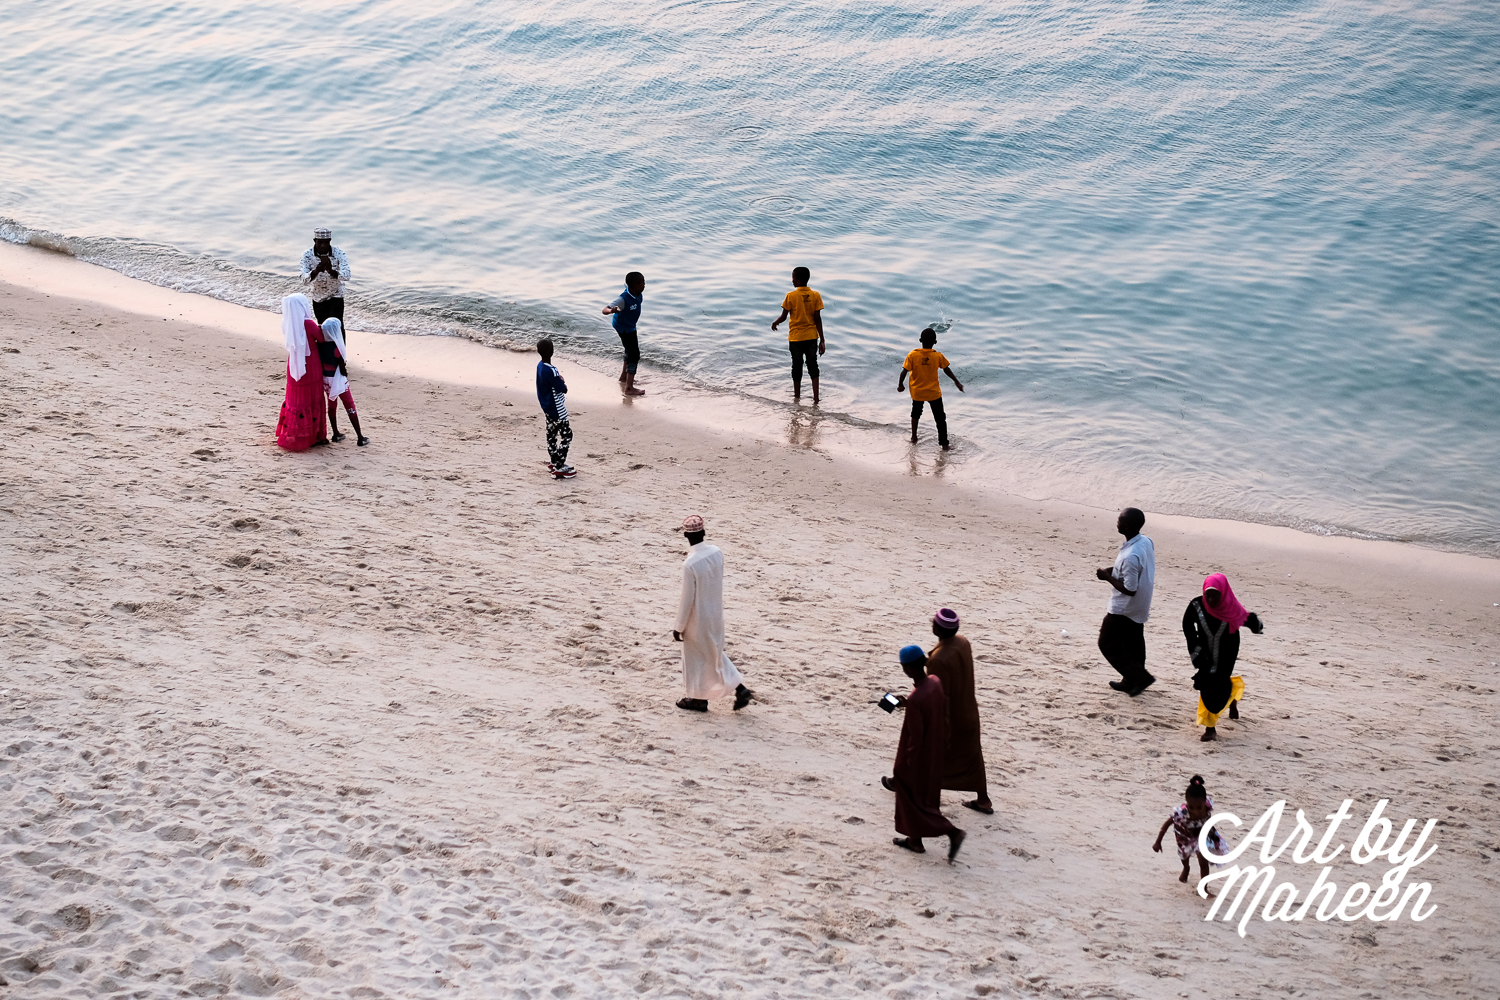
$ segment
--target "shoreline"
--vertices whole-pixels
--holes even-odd
[[[558,357],[566,369],[588,373],[570,384],[570,397],[598,407],[621,399],[621,406],[637,406],[674,423],[742,435],[764,443],[782,443],[894,475],[942,477],[961,475],[964,455],[943,455],[931,441],[930,453],[913,458],[900,428],[864,423],[846,415],[822,413],[808,405],[782,404],[694,387],[662,371],[649,374],[649,396],[637,401],[622,400],[612,379],[598,368],[599,357]],[[175,291],[54,250],[0,241],[0,280],[46,294],[71,297],[172,322],[199,323],[280,345],[279,315],[195,293]],[[464,337],[372,333],[351,329],[354,360],[378,371],[466,386],[528,392],[535,352],[488,346]],[[1438,570],[1444,560],[1399,555],[1409,550],[1457,559],[1449,568],[1484,576],[1483,564],[1500,565],[1500,557],[1343,532],[1324,532],[1261,522],[1148,511],[1156,523],[1167,522],[1188,533],[1225,535],[1275,549],[1357,558],[1357,553],[1381,553],[1374,558]],[[1050,497],[1034,498],[1007,492],[1001,486],[969,478],[957,481],[962,489],[1018,505],[1062,505],[1063,510],[1113,513],[1106,509]],[[1327,539],[1330,544],[1308,548],[1297,541],[1309,538]],[[80,280],[87,281],[86,295],[77,287]]]
[[[0,578],[2,816],[16,837],[0,847],[0,878],[21,919],[0,930],[0,975],[38,996],[171,987],[196,992],[435,997],[506,981],[530,995],[840,996],[1155,998],[1189,991],[1250,998],[1292,984],[1321,996],[1489,997],[1500,987],[1492,831],[1500,819],[1493,779],[1500,562],[1404,546],[1147,513],[1159,565],[1147,656],[1159,683],[1136,700],[1112,691],[1093,642],[1108,590],[1091,576],[1117,549],[1112,511],[997,495],[698,422],[695,413],[624,404],[606,375],[577,379],[577,479],[548,479],[528,357],[454,343],[353,334],[351,375],[371,444],[282,453],[271,437],[285,381],[277,317],[147,287],[155,312],[0,285],[0,374],[8,390],[0,446],[0,527],[14,562]],[[1440,817],[1436,854],[1420,869],[1438,913],[1426,922],[1255,924],[1241,940],[1148,844],[1192,773],[1204,774],[1220,809],[1251,819],[1277,798],[1321,816],[1343,799],[1390,799],[1390,817]],[[969,833],[957,866],[892,849],[886,774],[898,725],[871,703],[901,681],[894,657],[939,605],[958,609],[974,651],[993,816],[972,815],[946,792],[944,811]],[[696,510],[726,554],[729,651],[758,697],[745,712],[680,713],[680,655],[669,636],[684,546],[674,527]],[[1207,570],[1222,569],[1268,631],[1244,641],[1244,715],[1201,744],[1177,617]],[[1362,876],[1347,864],[1332,873],[1341,887]]]

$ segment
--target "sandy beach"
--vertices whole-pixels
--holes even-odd
[[[1092,576],[1118,549],[1113,511],[990,493],[944,480],[930,455],[858,461],[788,414],[753,414],[680,394],[623,403],[612,380],[557,357],[573,389],[576,480],[549,479],[529,355],[461,341],[351,333],[351,377],[370,444],[284,453],[273,444],[285,363],[276,316],[153,287],[42,250],[0,245],[0,531],[0,829],[0,995],[26,998],[131,996],[434,997],[1493,997],[1500,994],[1496,779],[1500,562],[1400,545],[1147,513],[1160,573],[1146,642],[1157,685],[1135,700],[1115,692],[1094,641],[1109,589]],[[1437,818],[1436,853],[1418,869],[1438,910],[1427,921],[1223,924],[1149,845],[1193,773],[1203,774],[1219,808],[1252,820],[1278,798],[1319,818],[1352,797],[1358,817],[1384,797],[1390,818]],[[927,619],[941,605],[958,609],[975,650],[994,817],[975,815],[945,792],[944,811],[970,835],[955,866],[892,848],[892,800],[882,788],[901,722],[872,703],[903,684],[896,648],[930,640]],[[746,711],[679,712],[680,668],[670,632],[685,544],[675,529],[693,511],[726,554],[729,649],[758,698]],[[1203,745],[1179,620],[1203,575],[1221,569],[1268,630],[1243,642],[1244,716]]]

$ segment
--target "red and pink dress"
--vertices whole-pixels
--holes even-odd
[[[300,303],[288,301],[307,297],[298,295],[283,300],[283,324],[287,337],[288,358],[285,394],[276,430],[277,443],[281,448],[291,451],[302,451],[326,440],[326,407],[322,367],[316,344],[322,339],[320,327],[311,318],[311,308],[308,302],[305,318],[300,315]]]

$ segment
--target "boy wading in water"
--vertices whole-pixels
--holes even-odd
[[[567,479],[576,475],[576,470],[565,462],[573,436],[565,401],[567,387],[558,369],[551,364],[554,346],[550,339],[543,339],[537,342],[536,348],[541,359],[537,367],[536,382],[538,398],[546,421],[547,446],[550,460],[548,468],[555,479]]]
[[[937,338],[936,332],[929,327],[920,333],[921,348],[909,352],[904,361],[898,380],[897,392],[906,391],[906,379],[910,376],[910,392],[912,401],[911,422],[911,443],[918,443],[918,424],[925,404],[930,405],[938,433],[940,447],[948,451],[950,447],[938,371],[945,372],[961,393],[965,388],[952,371],[945,356],[933,349]]]
[[[637,327],[642,305],[645,279],[642,273],[633,271],[626,274],[626,288],[617,298],[602,310],[604,315],[613,315],[612,324],[621,340],[624,351],[624,362],[619,381],[623,383],[623,393],[628,396],[643,396],[645,391],[634,387],[640,356]]]
[[[819,370],[817,358],[826,352],[826,344],[821,314],[824,304],[819,293],[807,287],[811,272],[805,267],[796,267],[792,273],[793,290],[783,299],[781,315],[770,325],[774,332],[783,321],[788,321],[788,338],[792,359],[792,374],[794,385],[794,399],[800,399],[803,368],[805,364],[812,383],[813,404],[819,403]]]

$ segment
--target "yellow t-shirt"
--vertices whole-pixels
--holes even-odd
[[[910,373],[909,387],[911,399],[915,401],[927,401],[940,399],[942,395],[939,379],[939,372],[949,366],[949,361],[939,351],[921,348],[912,351],[907,355],[903,363],[903,368]]]
[[[781,307],[789,313],[788,332],[788,340],[792,342],[816,339],[819,334],[813,318],[814,314],[825,307],[819,293],[804,286],[795,288],[785,296]]]

